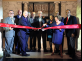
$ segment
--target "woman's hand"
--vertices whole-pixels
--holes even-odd
[[[13,28],[9,27],[9,30],[13,30]]]
[[[60,29],[59,29],[60,31],[62,30]]]
[[[47,26],[46,22],[44,25],[43,23],[43,26]]]

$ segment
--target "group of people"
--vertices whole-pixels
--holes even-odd
[[[38,40],[38,52],[40,52],[41,46],[41,37],[42,35],[43,43],[44,52],[47,52],[46,45],[46,32],[47,34],[47,41],[49,41],[50,48],[50,52],[52,52],[51,56],[52,55],[54,55],[54,53],[60,52],[60,55],[62,57],[63,57],[63,53],[62,55],[63,49],[63,47],[64,33],[65,30],[67,38],[68,49],[68,53],[65,54],[69,54],[72,57],[76,56],[75,55],[75,41],[76,33],[76,29],[51,29],[46,30],[44,29],[45,27],[60,26],[64,25],[77,24],[77,22],[76,17],[71,15],[71,12],[68,8],[66,11],[67,17],[65,19],[59,15],[59,12],[54,13],[57,15],[53,16],[55,15],[50,15],[49,18],[48,22],[45,17],[42,17],[42,11],[38,11],[38,17],[35,17],[35,14],[37,13],[33,12],[32,13],[25,11],[23,12],[23,16],[22,14],[22,10],[18,10],[18,15],[16,16],[14,16],[14,11],[12,10],[9,11],[9,17],[5,18],[3,22],[4,23],[18,25],[24,26],[28,26],[36,28],[42,28],[40,29],[35,29],[37,30],[32,29],[28,29],[16,28],[7,27],[3,27],[5,31],[5,56],[9,57],[10,55],[13,51],[13,46],[15,43],[15,52],[18,54],[22,53],[22,56],[30,56],[30,54],[26,54],[27,51],[32,51],[36,51],[36,36]],[[28,48],[28,37],[30,37],[30,50]],[[54,51],[55,49],[56,47],[56,51]],[[60,47],[60,51],[59,50]]]

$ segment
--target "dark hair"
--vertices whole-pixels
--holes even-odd
[[[69,10],[71,13],[70,9],[66,9]]]
[[[49,15],[53,17],[54,20],[54,16],[54,15],[51,14]],[[49,18],[50,20],[50,17]]]
[[[54,19],[54,15],[50,14],[50,17],[51,15]]]
[[[9,10],[9,12],[11,11],[15,12],[13,10]]]
[[[58,21],[61,21],[62,17],[60,16],[54,16],[56,17],[60,20]]]

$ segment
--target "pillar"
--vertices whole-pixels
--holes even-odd
[[[1,32],[2,28],[0,26],[0,57],[3,56],[2,45],[2,33]],[[3,19],[3,11],[2,4],[2,0],[0,0],[0,22],[1,24],[1,19]]]
[[[65,18],[66,16],[66,1],[61,1],[61,16]]]
[[[59,11],[59,5],[60,1],[56,1],[54,2],[55,6],[55,12],[58,11]],[[54,15],[55,15],[55,14],[54,13]]]
[[[79,23],[81,24],[81,0],[77,0],[77,4],[76,17],[80,18],[79,19]],[[81,51],[81,28],[79,34],[79,35],[77,43],[77,50],[80,51]]]
[[[25,10],[28,11],[28,6],[29,2],[23,2],[24,4],[24,12]]]

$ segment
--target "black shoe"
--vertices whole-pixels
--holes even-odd
[[[59,51],[55,51],[54,53],[59,53]]]
[[[24,56],[30,56],[30,54],[24,54],[26,55],[21,55]]]
[[[48,52],[48,50],[44,50],[44,52]]]
[[[20,54],[20,52],[17,52],[17,54]]]
[[[26,50],[26,52],[30,52],[30,50]]]
[[[70,56],[71,58],[75,58],[76,57],[75,54],[71,54]]]
[[[30,50],[30,52],[34,52],[34,50]]]
[[[11,52],[14,54],[16,54],[16,52]]]
[[[76,57],[71,55],[70,56],[72,59]]]
[[[38,52],[40,52],[40,49],[38,49]]]
[[[34,51],[36,51],[36,48],[34,48]]]
[[[65,53],[66,55],[70,55],[70,53]]]
[[[60,54],[61,53],[57,54],[60,55]]]
[[[7,54],[6,57],[10,57],[10,54]]]
[[[52,52],[52,49],[50,49],[50,52]]]

